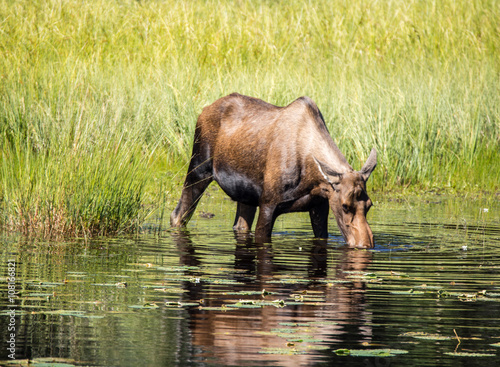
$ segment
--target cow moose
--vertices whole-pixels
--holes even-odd
[[[231,199],[237,202],[236,216],[233,229],[237,231],[250,231],[258,206],[259,213],[255,230],[255,241],[264,243],[270,239],[274,222],[279,215],[289,212],[309,211],[314,237],[328,238],[328,215],[330,207],[334,214],[339,228],[347,244],[351,247],[373,248],[374,244],[373,234],[365,217],[372,204],[366,190],[366,182],[378,163],[375,148],[360,171],[354,171],[330,136],[321,113],[315,103],[309,97],[301,97],[285,107],[278,107],[256,98],[233,93],[218,100],[204,108],[197,121],[191,159],[180,199],[170,218],[171,225],[175,227],[187,225],[205,189],[214,179]]]

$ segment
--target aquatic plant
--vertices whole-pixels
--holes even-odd
[[[49,156],[21,150],[13,144],[5,149],[0,168],[3,196],[0,210],[2,226],[26,234],[34,234],[49,237],[65,235],[82,236],[113,234],[137,229],[146,214],[142,204],[147,175],[141,154],[131,150],[127,151],[120,147],[113,148],[104,146],[84,152],[76,151],[69,151],[55,159]]]

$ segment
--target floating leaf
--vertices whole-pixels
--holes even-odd
[[[265,290],[261,291],[247,291],[229,292],[225,292],[222,294],[227,295],[240,295],[244,296],[255,295],[260,295],[264,296],[274,294],[274,292],[269,292]]]
[[[445,290],[441,289],[439,289],[437,293],[438,297],[441,298],[445,298],[450,296],[450,293]]]
[[[145,303],[142,305],[130,305],[129,308],[140,309],[156,309],[160,307],[155,303]]]
[[[308,327],[312,324],[310,323],[298,323],[284,322],[280,322],[279,325],[293,327]]]
[[[175,287],[169,288],[166,287],[160,288],[153,287],[154,292],[155,291],[167,293],[179,294],[184,293],[189,291],[187,289],[179,288],[173,288]]]
[[[312,326],[329,326],[338,325],[338,323],[333,321],[316,321],[308,323]]]
[[[199,310],[206,311],[223,311],[223,312],[227,311],[227,307],[218,307],[206,306],[208,307],[203,306],[199,306]]]
[[[280,334],[292,334],[297,333],[298,329],[292,328],[276,328],[271,330],[271,333]]]
[[[264,297],[268,295],[274,294],[274,292],[266,291],[264,288],[261,293],[262,296]]]
[[[276,300],[272,301],[272,304],[275,305],[275,306],[280,308],[285,307],[285,301],[280,299],[278,300]]]
[[[113,287],[118,287],[117,284],[118,283],[93,283],[90,285],[94,286],[98,286]]]
[[[279,280],[272,280],[268,281],[268,283],[289,284],[306,283],[310,283],[308,279],[299,279],[301,278],[291,279],[283,278]]]
[[[306,351],[302,350],[299,350],[295,348],[262,348],[264,349],[258,352],[261,354],[270,354],[287,355],[291,355],[306,354]]]
[[[216,279],[204,278],[203,280],[207,282],[207,283],[218,284],[231,285],[235,285],[242,284],[239,282],[234,280],[228,279],[220,279],[222,278]],[[195,278],[198,279],[198,283],[200,278]]]
[[[411,294],[416,294],[420,295],[426,293],[423,291],[416,290],[412,289],[409,289],[411,290],[403,291],[392,291],[389,293],[394,294],[406,295]]]
[[[347,349],[338,349],[334,351],[335,354],[339,356],[350,356],[351,354],[351,350]]]
[[[351,349],[338,349],[333,352],[339,356],[367,357],[389,357],[409,353],[405,350],[393,349],[365,349],[361,350]]]
[[[314,344],[310,344],[306,346],[306,349],[315,350],[326,350],[330,349],[330,346],[328,345]]]
[[[165,301],[165,305],[171,307],[189,307],[198,306],[201,305],[197,302],[198,303],[192,302],[171,302],[167,301],[166,303]]]
[[[445,352],[444,354],[452,356],[461,357],[496,357],[496,354],[486,353],[482,353],[464,352]]]
[[[258,308],[266,306],[273,306],[279,308],[281,308],[285,307],[285,301],[280,299],[272,301],[262,300],[241,300],[241,299],[235,303],[232,304],[228,304],[227,307],[240,308]]]
[[[433,334],[422,332],[408,332],[406,333],[400,334],[400,336],[407,336],[412,337],[417,339],[430,340],[446,340],[455,339],[455,337],[449,336],[445,336],[438,334]]]
[[[321,339],[315,338],[311,336],[305,335],[305,336],[290,338],[289,338],[286,340],[290,342],[303,343],[319,343],[324,342],[324,339]]]
[[[228,304],[227,307],[236,308],[261,308],[262,306],[262,304],[246,303],[242,303],[238,302],[234,304]]]
[[[102,315],[94,315],[88,314],[84,311],[74,310],[57,310],[53,311],[43,311],[37,312],[35,313],[53,315],[67,316],[92,319],[104,318],[104,316]]]

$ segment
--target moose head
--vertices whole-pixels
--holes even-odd
[[[339,173],[327,164],[315,158],[314,159],[320,172],[327,184],[326,188],[323,189],[324,194],[328,199],[329,205],[335,216],[338,226],[344,237],[347,244],[352,247],[372,248],[374,244],[373,234],[367,221],[366,216],[372,204],[371,199],[367,196],[366,183],[377,164],[377,157],[376,150],[373,148],[368,159],[360,171],[351,171],[344,173]]]

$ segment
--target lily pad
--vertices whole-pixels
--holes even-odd
[[[406,354],[409,352],[405,350],[395,349],[358,349],[360,350],[354,349],[338,349],[333,352],[339,356],[367,357],[390,357],[402,354]]]
[[[199,310],[204,311],[223,311],[223,312],[227,311],[227,307],[222,307],[206,306],[208,307],[203,306],[199,306]]]
[[[169,288],[165,287],[161,288],[157,288],[153,287],[152,289],[155,291],[161,292],[168,293],[178,294],[188,292],[188,290],[187,289],[179,288]]]
[[[306,354],[307,352],[303,350],[299,350],[295,348],[262,348],[264,349],[258,352],[261,354],[267,354],[288,355],[293,355]]]
[[[245,296],[252,295],[259,295],[264,296],[274,294],[274,292],[269,292],[265,290],[261,290],[263,291],[247,291],[229,292],[225,292],[222,294],[227,295],[247,295]]]
[[[259,308],[263,307],[263,305],[258,303],[243,303],[237,302],[239,303],[232,304],[228,304],[227,307],[234,308]]]
[[[285,322],[281,322],[278,324],[282,326],[295,327],[308,327],[312,324],[310,323],[299,323]]]
[[[494,357],[498,356],[496,354],[488,353],[483,353],[463,352],[445,352],[444,354],[452,356],[463,357]]]
[[[282,308],[286,305],[284,300],[282,300],[278,299],[278,300],[271,301],[263,300],[240,300],[235,303],[231,304],[228,304],[227,307],[240,308],[258,308],[266,306],[273,306],[278,308]]]
[[[140,309],[156,309],[160,307],[155,303],[145,303],[142,305],[130,305],[129,308]]]
[[[338,322],[332,321],[315,321],[308,323],[312,326],[329,326],[338,325]]]
[[[96,315],[88,314],[84,311],[74,310],[56,310],[54,311],[43,311],[37,312],[35,313],[44,314],[55,315],[66,316],[77,317],[81,318],[94,319],[100,319],[105,317],[102,315]]]
[[[420,295],[426,293],[423,291],[416,290],[412,289],[409,289],[411,290],[403,291],[392,291],[389,293],[394,294],[404,295],[413,294],[418,294]]]
[[[299,330],[295,328],[276,328],[271,330],[271,333],[280,334],[293,334],[297,332]]]
[[[168,301],[164,303],[166,304],[165,305],[169,307],[189,307],[200,306],[200,303],[190,302],[172,302]]]
[[[321,343],[325,341],[324,339],[320,339],[307,335],[303,336],[299,336],[288,338],[287,339],[288,342],[299,343]]]
[[[311,350],[326,350],[330,349],[330,347],[329,345],[317,344],[310,344],[306,346],[306,349]]]
[[[438,334],[433,334],[422,332],[408,332],[406,333],[400,334],[400,336],[407,336],[412,337],[417,339],[430,340],[448,340],[455,339],[454,337],[450,336],[446,336]]]

